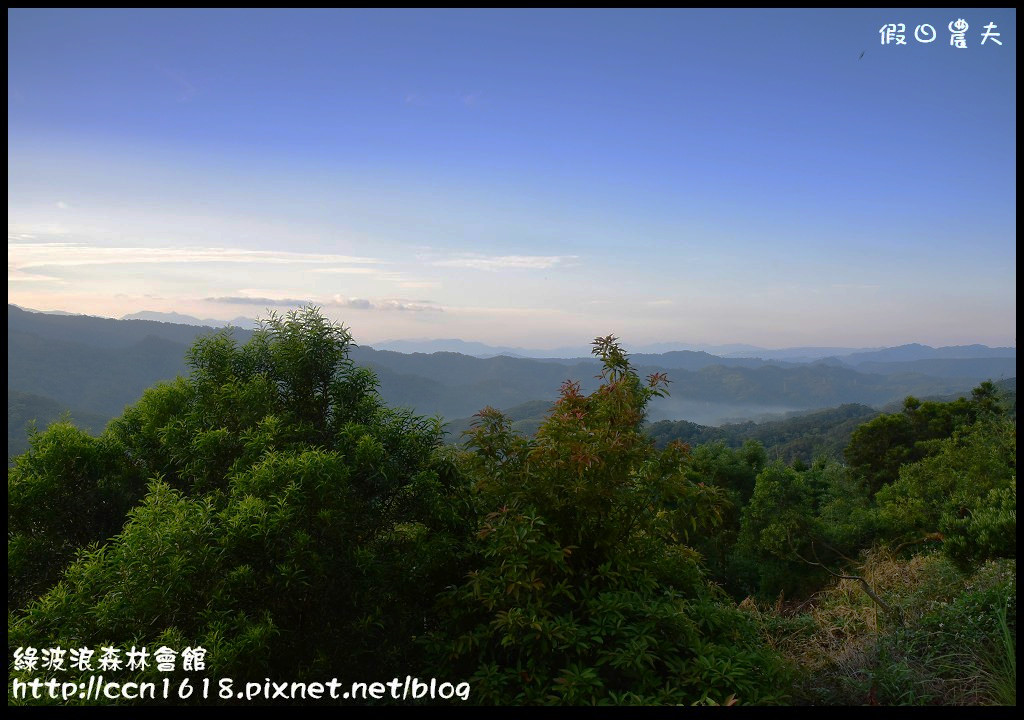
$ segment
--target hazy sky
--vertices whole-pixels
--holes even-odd
[[[395,338],[449,337],[534,347],[585,343],[597,334],[616,333],[629,345],[656,342],[871,346],[905,343],[1016,345],[1016,16],[1013,10],[908,10],[834,11],[242,11],[8,10],[9,301],[26,306],[115,316],[144,309],[227,319],[311,300],[351,327],[358,343]],[[907,45],[882,45],[879,30],[884,23],[905,23]],[[966,50],[950,46],[948,23],[967,20]],[[939,32],[931,44],[916,42],[913,29],[926,22]],[[979,42],[990,21],[1003,45]]]

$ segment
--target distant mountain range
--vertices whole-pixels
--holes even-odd
[[[498,355],[544,359],[570,359],[591,356],[591,345],[564,346],[548,349],[532,349],[508,346],[497,346],[457,339],[400,339],[375,343],[374,348],[409,353],[457,352],[480,357],[492,357]],[[847,354],[874,349],[825,347],[819,348],[789,348],[774,350],[743,344],[715,345],[703,345],[680,342],[661,342],[634,346],[634,352],[654,355],[677,351],[704,352],[722,358],[751,358],[800,362],[808,362],[830,356]]]
[[[634,356],[657,356],[662,358],[683,353],[699,354],[720,364],[724,360],[735,360],[735,365],[742,366],[748,361],[800,364],[826,360],[854,367],[866,362],[904,362],[916,360],[957,359],[1016,358],[1016,348],[979,345],[933,347],[917,343],[885,348],[799,347],[770,349],[747,345],[692,345],[679,342],[641,345],[632,348]],[[375,343],[374,349],[411,353],[454,352],[484,358],[501,355],[540,359],[572,359],[590,357],[590,346],[568,346],[544,350],[507,346],[494,346],[483,343],[453,339],[421,339],[417,340],[394,340]]]
[[[634,363],[640,358],[655,359],[660,366],[694,369],[712,364],[726,364],[751,367],[769,363],[796,364],[823,361],[855,367],[868,362],[905,362],[917,360],[1009,358],[1016,359],[1016,349],[1011,347],[990,347],[978,344],[959,346],[933,347],[916,343],[884,348],[802,347],[771,349],[745,344],[703,345],[680,342],[661,342],[631,347]],[[398,339],[374,343],[372,348],[409,354],[445,352],[487,358],[503,355],[513,357],[554,360],[572,360],[591,357],[591,345],[566,346],[549,349],[530,349],[512,346],[495,346],[480,342],[450,338],[446,339]],[[140,311],[122,316],[122,320],[144,320],[216,328],[231,326],[248,330],[257,329],[258,320],[241,315],[231,320],[203,319],[175,312]],[[81,317],[85,315],[60,310],[44,311],[13,305],[9,305],[26,312]]]
[[[982,380],[1015,377],[1015,349],[968,346],[964,349],[910,345],[803,362],[758,358],[724,357],[697,350],[633,354],[631,360],[641,373],[668,372],[671,396],[651,405],[651,420],[687,420],[705,425],[852,403],[878,407],[912,394],[920,397],[965,392]],[[41,424],[63,408],[92,429],[115,416],[153,384],[187,372],[183,356],[196,337],[213,331],[211,327],[152,319],[117,319],[31,312],[8,305],[8,393],[19,393],[15,409],[9,405],[9,453],[34,411]],[[422,415],[439,415],[447,419],[468,418],[487,405],[505,409],[533,402],[534,409],[554,399],[563,380],[576,379],[587,392],[597,387],[598,361],[589,357],[541,359],[498,354],[485,358],[456,352],[408,353],[360,346],[353,349],[352,360],[377,372],[382,398],[391,405],[411,408]],[[232,332],[239,342],[245,342],[253,331],[235,326]],[[465,343],[462,349],[480,351],[482,344]]]
[[[122,316],[122,320],[146,320],[217,328],[231,326],[247,329],[257,329],[258,321],[252,318],[239,316],[229,321],[225,321],[213,319],[200,319],[193,316],[171,312],[142,311]]]
[[[404,353],[423,353],[428,354],[438,352],[458,353],[481,358],[487,358],[502,355],[514,357],[546,357],[539,351],[532,351],[519,348],[489,345],[479,342],[455,339],[394,340],[377,343],[373,346],[380,350],[386,350]],[[585,351],[581,353],[575,352],[565,357],[583,357],[589,354]]]
[[[246,329],[256,329],[259,323],[256,319],[240,316],[228,321],[208,318],[202,319],[190,315],[174,312],[141,311],[124,315],[119,319],[126,320],[144,320],[204,327],[217,328],[231,326]],[[9,303],[9,307],[13,307],[26,312],[50,315],[85,317],[96,317],[79,313],[75,313],[59,310],[51,310],[47,311],[29,308]]]

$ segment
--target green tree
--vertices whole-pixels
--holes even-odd
[[[944,547],[956,559],[975,562],[997,557],[1015,557],[1015,522],[1016,434],[1015,421],[988,415],[976,424],[966,427],[939,443],[933,455],[902,467],[897,482],[880,490],[876,497],[880,527],[885,535],[895,541],[913,540],[927,533],[940,533],[944,538]]]
[[[816,517],[814,488],[804,474],[777,461],[768,466],[758,475],[751,500],[742,511],[741,529],[734,553],[734,568],[745,577],[757,579],[747,589],[770,596],[804,587],[814,574],[799,558],[812,556],[811,543],[820,536],[820,523]]]
[[[766,452],[759,442],[747,439],[739,449],[731,449],[721,441],[701,444],[694,448],[687,469],[687,476],[692,482],[722,488],[725,501],[722,506],[722,522],[715,532],[698,534],[690,540],[691,546],[703,556],[710,577],[732,594],[742,597],[749,592],[748,585],[733,566],[731,557],[736,544],[741,525],[741,513],[753,493],[757,476],[767,464]]]
[[[346,328],[328,321],[313,307],[273,317],[242,347],[225,331],[199,340],[188,355],[191,377],[151,389],[98,439],[85,438],[63,425],[39,440],[16,474],[19,509],[44,492],[71,517],[77,501],[72,489],[82,476],[105,492],[106,483],[118,488],[145,477],[144,496],[125,517],[121,495],[89,533],[72,535],[63,516],[50,524],[28,519],[20,537],[52,539],[62,555],[92,539],[107,541],[82,550],[55,584],[34,582],[21,585],[46,591],[9,619],[9,646],[201,645],[207,648],[210,672],[238,679],[323,679],[326,673],[352,678],[392,677],[397,667],[422,672],[415,638],[430,620],[434,595],[460,576],[452,561],[472,524],[466,484],[443,445],[440,422],[385,408],[377,395],[374,375],[349,360],[350,336]],[[68,473],[79,456],[88,460],[79,476]]]
[[[820,564],[840,566],[876,540],[877,525],[873,507],[863,482],[838,462],[825,458],[817,461],[810,467],[787,466],[778,461],[765,468],[757,477],[753,496],[742,512],[741,527],[729,566],[746,592],[770,598],[782,593],[786,595],[803,594],[817,589],[830,578]]]
[[[53,585],[77,552],[92,543],[104,541],[119,531],[129,510],[145,492],[145,477],[125,460],[125,448],[109,432],[96,439],[67,422],[50,424],[45,432],[32,434],[29,439],[29,451],[16,459],[8,475],[8,599],[10,608],[17,608]]]
[[[902,412],[883,415],[862,425],[855,430],[845,451],[845,457],[851,469],[865,481],[872,494],[898,478],[901,465],[918,461],[934,453],[938,447],[937,442],[949,437],[959,428],[971,425],[981,417],[1001,413],[996,387],[989,381],[972,390],[971,399],[961,398],[951,402],[922,402],[913,397],[906,397]]]
[[[485,409],[471,434],[465,467],[474,480],[481,521],[467,560],[468,580],[441,596],[438,616],[448,620],[426,638],[438,667],[448,674],[471,677],[476,698],[484,703],[545,704],[665,703],[769,701],[779,690],[773,657],[758,645],[749,621],[705,577],[698,554],[688,544],[691,538],[714,533],[720,524],[725,499],[722,489],[687,479],[688,449],[676,443],[658,453],[642,428],[648,400],[665,392],[666,377],[657,374],[642,382],[613,336],[595,340],[594,353],[603,361],[602,386],[587,397],[574,382],[564,384],[553,410],[533,439],[512,434],[509,422],[497,411]]]

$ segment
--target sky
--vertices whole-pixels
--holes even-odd
[[[1014,10],[443,10],[8,10],[8,302],[113,317],[142,310],[187,313],[203,318],[259,317],[310,302],[349,327],[360,345],[400,338],[454,338],[534,348],[564,346],[614,332],[626,343],[878,346],[907,343],[1016,345],[1016,15]],[[883,44],[882,26],[903,22],[906,44]],[[951,46],[949,23],[966,20],[965,49]],[[926,23],[937,29],[932,43],[917,42],[914,29]],[[1002,45],[981,37],[990,22]]]

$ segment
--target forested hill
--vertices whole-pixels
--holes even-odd
[[[846,404],[835,408],[799,414],[784,419],[759,423],[748,422],[709,427],[686,421],[660,421],[649,426],[648,433],[653,437],[658,448],[663,448],[673,441],[681,441],[694,446],[710,442],[722,442],[731,447],[739,447],[748,440],[755,440],[764,445],[769,457],[791,462],[797,460],[808,462],[817,457],[841,457],[853,431],[860,425],[878,416],[881,412],[868,406],[859,404]]]
[[[27,311],[8,304],[8,333],[19,332],[31,334],[47,340],[59,340],[64,342],[109,349],[127,348],[138,343],[149,335],[189,348],[196,337],[212,332],[213,328],[207,327],[149,320],[121,320],[84,315],[62,315]],[[235,333],[240,342],[245,342],[251,335],[251,331],[236,329]]]
[[[50,408],[35,418],[43,424],[54,408],[71,409],[73,417],[89,418],[91,424],[114,417],[152,384],[188,373],[184,355],[195,338],[214,329],[146,320],[123,320],[30,312],[8,305],[8,389],[36,397],[18,407]],[[993,359],[937,359],[949,363],[968,363],[964,372],[943,372],[948,377],[937,377],[920,372],[866,373],[843,364],[766,362],[755,359],[723,359],[703,352],[680,351],[634,356],[633,361],[641,375],[666,371],[671,381],[670,396],[651,402],[650,420],[691,420],[707,425],[797,410],[838,406],[851,403],[879,406],[913,395],[929,396],[962,392],[992,375],[969,363],[989,362]],[[549,360],[501,356],[482,358],[447,352],[409,354],[355,346],[351,359],[376,371],[385,403],[448,419],[470,417],[486,406],[501,408],[554,399],[561,384],[568,379],[579,381],[585,393],[596,389],[598,367],[593,359]],[[24,447],[24,412],[9,413],[9,452]],[[1015,371],[1015,359],[994,358],[1005,365],[1000,372]],[[234,328],[234,337],[243,344],[252,331]]]
[[[902,402],[887,404],[882,410],[854,403],[816,411],[790,413],[787,417],[757,423],[750,421],[710,427],[684,420],[654,422],[647,429],[659,448],[663,448],[673,441],[681,441],[694,446],[710,442],[721,442],[736,449],[749,440],[758,441],[764,446],[770,458],[789,462],[798,461],[809,462],[814,458],[826,457],[839,458],[857,427],[885,412],[899,412],[903,406]],[[1012,378],[993,383],[1000,401],[1008,416],[1016,417],[1016,380]],[[943,396],[919,398],[934,402],[952,402],[970,393],[957,393]]]

